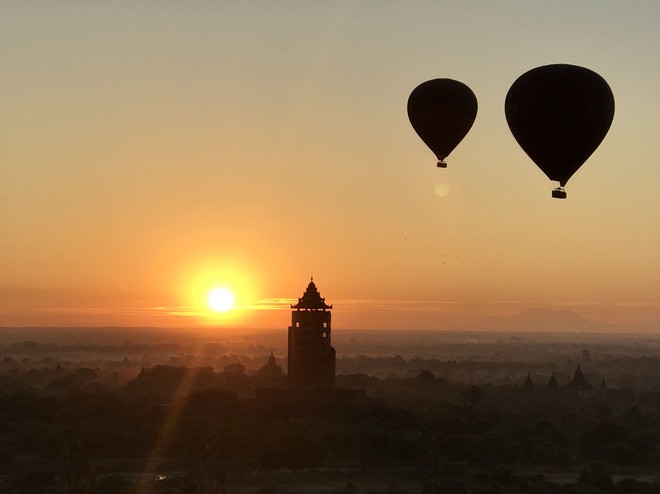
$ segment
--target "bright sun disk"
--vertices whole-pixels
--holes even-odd
[[[215,288],[209,293],[208,300],[208,304],[211,309],[218,312],[225,312],[229,310],[233,307],[234,303],[234,295],[229,289],[225,288]]]

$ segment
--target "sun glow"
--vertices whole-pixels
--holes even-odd
[[[250,308],[256,300],[264,299],[259,285],[254,281],[259,278],[254,273],[254,264],[238,257],[216,257],[197,252],[193,258],[182,264],[183,268],[176,284],[181,288],[181,303],[189,318],[190,324],[226,328],[233,328],[252,324],[255,314]]]
[[[225,312],[229,310],[233,307],[235,299],[233,293],[228,289],[223,287],[221,288],[216,288],[211,291],[208,296],[208,306],[213,310],[217,312]]]

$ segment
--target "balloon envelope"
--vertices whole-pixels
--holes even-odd
[[[541,66],[526,72],[515,81],[509,90],[505,102],[505,112],[508,125],[515,138],[524,151],[551,180],[557,180],[562,187],[598,147],[609,130],[614,114],[614,97],[607,83],[600,75],[586,68],[564,64]]]
[[[434,153],[441,163],[453,150],[467,134],[475,120],[478,106],[476,97],[470,88],[461,82],[450,79],[432,79],[421,84],[413,90],[408,99],[407,110],[409,119],[414,129],[422,140]]]

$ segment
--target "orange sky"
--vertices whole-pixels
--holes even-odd
[[[83,3],[4,1],[0,18],[0,243],[0,326],[50,325],[251,326],[280,328],[289,324],[288,302],[301,295],[312,274],[323,296],[334,304],[334,327],[452,329],[489,314],[507,315],[529,307],[570,307],[596,321],[617,323],[625,330],[660,330],[660,261],[659,140],[660,35],[657,29],[658,2],[483,2],[226,2],[194,4],[177,2]],[[533,165],[509,133],[503,113],[504,97],[513,80],[532,67],[559,62],[586,66],[604,76],[617,99],[614,123],[599,149],[569,182],[565,202],[550,199],[551,182]],[[436,169],[434,157],[408,125],[406,98],[419,83],[438,76],[468,83],[479,99],[479,113],[470,134],[449,157],[447,170]],[[207,292],[218,284],[234,289],[239,310],[210,318],[204,307]]]

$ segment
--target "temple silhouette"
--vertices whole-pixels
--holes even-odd
[[[255,388],[256,405],[270,413],[292,413],[299,414],[311,408],[351,404],[366,399],[366,391],[361,389],[345,389],[335,387],[336,353],[331,344],[331,313],[332,305],[328,305],[320,294],[312,278],[304,292],[296,304],[292,304],[291,324],[288,328],[288,351],[286,383],[280,386],[279,374],[277,379],[271,378],[265,380],[271,385]],[[269,363],[260,370],[260,374],[266,374],[266,367],[274,368],[278,367],[271,352]]]
[[[292,313],[292,320],[291,325],[288,329],[288,367],[287,386],[292,389],[329,389],[334,387],[336,354],[335,350],[331,345],[331,313],[332,305],[325,304],[325,299],[320,294],[312,278],[309,283],[303,295],[296,304],[291,305]]]

